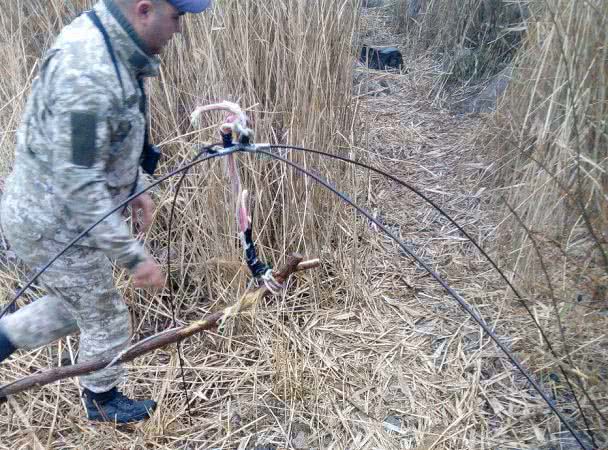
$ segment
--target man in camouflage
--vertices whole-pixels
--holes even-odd
[[[157,54],[180,28],[180,15],[201,12],[209,6],[209,0],[101,0],[93,9],[100,23],[96,24],[90,14],[82,14],[63,30],[42,61],[18,133],[14,168],[6,184],[0,211],[2,228],[13,250],[32,269],[39,270],[71,240],[134,192],[144,188],[140,164],[146,125],[146,102],[142,79],[158,75],[159,60]],[[119,210],[97,226],[40,276],[48,295],[0,320],[0,363],[18,349],[32,350],[80,330],[79,363],[116,354],[128,345],[130,338],[129,314],[123,299],[113,283],[111,260],[130,271],[138,288],[161,288],[165,279],[159,267],[137,240],[132,238]],[[126,374],[124,367],[116,366],[80,378],[89,419],[116,422],[131,422],[147,418],[156,405],[152,400],[137,401],[129,399],[116,389]],[[141,212],[143,230],[150,225],[154,204],[145,193],[130,203],[134,219]],[[108,48],[102,30],[106,32],[112,51]]]

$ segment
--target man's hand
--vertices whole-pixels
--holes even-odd
[[[155,206],[153,201],[149,194],[145,193],[132,200],[129,204],[131,208],[132,222],[134,226],[140,232],[146,232],[149,228],[152,222],[154,207]],[[139,211],[142,211],[142,219],[140,224],[139,217]]]
[[[152,257],[148,256],[145,261],[136,266],[135,270],[133,273],[134,286],[137,288],[142,288],[146,289],[153,288],[160,289],[164,287],[165,283],[165,277],[156,261]]]

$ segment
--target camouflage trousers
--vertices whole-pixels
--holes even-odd
[[[113,283],[112,264],[100,250],[85,246],[74,246],[38,278],[49,294],[13,313],[0,319],[0,328],[16,348],[30,350],[47,344],[80,330],[78,362],[85,362],[115,355],[128,345],[130,340],[130,328],[128,308]],[[28,231],[22,224],[1,215],[3,230],[13,250],[31,269],[37,271],[66,245]],[[98,371],[80,378],[80,385],[96,393],[107,391],[122,382],[126,372],[122,365]]]

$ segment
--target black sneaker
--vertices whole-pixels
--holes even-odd
[[[114,388],[109,391],[102,393],[94,393],[86,389],[84,391],[85,403],[89,420],[96,421],[118,423],[127,423],[140,421],[148,419],[156,407],[156,402],[152,400],[146,400],[138,401],[130,399],[117,390],[117,388]]]
[[[6,360],[10,355],[16,351],[16,349],[10,341],[4,334],[1,330],[0,333],[0,362]]]

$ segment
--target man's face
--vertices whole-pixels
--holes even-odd
[[[182,14],[168,2],[164,1],[157,3],[147,0],[142,0],[136,4],[136,16],[137,24],[134,24],[136,30],[142,39],[147,45],[153,54],[159,54],[162,50],[175,34],[181,32],[180,20]]]

